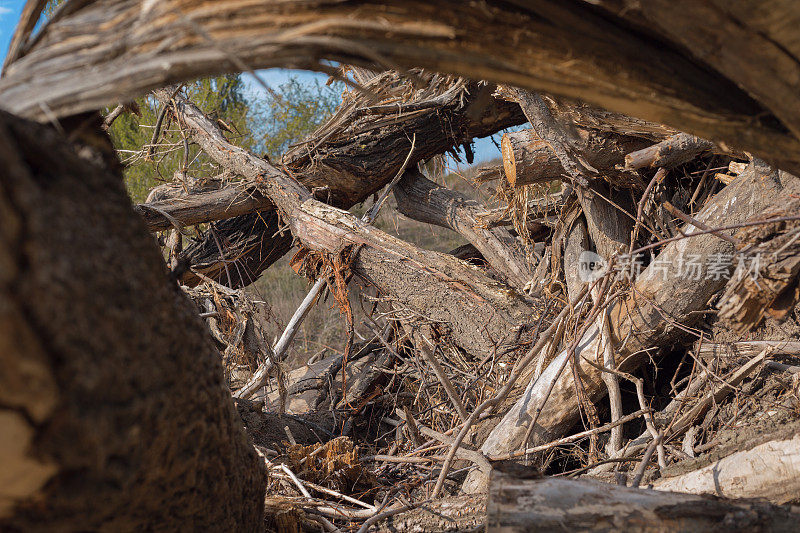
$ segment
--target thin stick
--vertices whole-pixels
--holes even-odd
[[[642,409],[622,417],[615,421],[600,427],[581,432],[553,441],[549,443],[499,456],[490,456],[489,460],[494,461],[507,460],[526,455],[549,450],[554,447],[573,442],[592,435],[602,433],[611,430],[635,419],[651,411],[648,409]]]
[[[650,443],[641,461],[637,467],[631,486],[635,488],[639,487],[646,468],[657,446],[661,443],[662,435],[660,432],[655,439]]]
[[[432,502],[432,498],[419,502],[405,505],[400,507],[392,508],[383,512],[379,513],[372,517],[366,520],[358,530],[357,533],[367,533],[372,525],[384,519],[392,516],[398,514],[409,511]]]
[[[666,172],[663,168],[659,168],[647,186],[639,202],[638,201],[637,212],[634,228],[632,233],[631,242],[628,254],[632,256],[633,248],[638,237],[639,228],[642,224],[641,220],[643,216],[643,211],[652,190],[654,186],[665,178]]]

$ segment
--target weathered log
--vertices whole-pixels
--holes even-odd
[[[699,318],[691,312],[703,309],[712,295],[724,286],[725,280],[720,276],[709,275],[709,267],[716,256],[733,253],[733,245],[716,236],[706,233],[692,237],[679,239],[668,244],[655,260],[639,276],[628,299],[610,309],[612,332],[618,345],[617,359],[620,369],[632,370],[642,363],[645,350],[655,346],[666,346],[680,339],[685,332],[675,324],[690,325]],[[544,443],[570,428],[575,422],[579,411],[573,372],[558,373],[566,358],[574,356],[565,349],[537,380],[530,383],[520,399],[491,433],[481,448],[486,455],[503,455],[518,448],[537,409],[544,400],[551,383],[556,381],[530,438],[533,444]],[[749,166],[736,181],[721,191],[696,217],[709,226],[715,227],[742,222],[789,201],[794,196],[800,194],[800,180],[784,172],[776,171],[757,161]],[[588,398],[596,402],[606,393],[599,369],[581,360],[583,356],[594,359],[600,337],[600,321],[596,321],[586,333],[575,350],[576,364]],[[476,490],[486,481],[472,475],[465,484],[465,489]],[[683,232],[688,235],[700,231],[688,226]],[[689,271],[686,266],[691,260],[697,266]]]
[[[523,131],[505,133],[501,140],[501,148],[504,174],[509,184],[514,187],[538,183],[546,183],[557,179],[561,179],[565,172],[557,156],[544,140],[531,130],[521,130]]]
[[[684,133],[680,133],[652,146],[629,153],[624,158],[624,165],[626,169],[634,170],[644,168],[671,168],[690,161],[703,152],[711,150],[715,147],[712,142]]]
[[[79,150],[54,130],[0,113],[0,368],[0,529],[6,531],[199,529],[204,530],[256,530],[263,527],[264,472],[230,400],[217,351],[194,307],[168,277],[161,254],[130,204],[121,177],[77,157]]]
[[[272,207],[272,202],[261,195],[251,187],[233,185],[219,190],[185,195],[175,198],[136,205],[135,208],[144,219],[149,231],[161,231],[175,226],[182,227],[207,222],[231,218],[240,215],[251,213]]]
[[[607,261],[616,255],[629,252],[629,245],[634,224],[634,218],[631,214],[630,200],[600,181],[594,180],[586,187],[576,187],[577,196],[586,219],[588,231],[597,253]]]
[[[733,498],[764,498],[771,502],[780,504],[797,501],[800,496],[800,432],[796,427],[786,435],[711,461],[708,465],[677,476],[658,479],[653,485],[657,490],[674,491],[696,494],[711,494],[722,497]],[[692,460],[698,464],[703,458]]]
[[[268,67],[328,68],[320,58],[371,67],[390,63],[405,67],[421,67],[530,88],[566,98],[581,99],[592,104],[659,123],[753,153],[791,171],[800,171],[800,132],[796,99],[800,63],[791,23],[800,17],[800,7],[786,0],[771,4],[768,11],[751,1],[731,8],[683,0],[679,7],[665,0],[632,10],[615,2],[569,3],[548,0],[532,3],[488,1],[469,5],[451,0],[386,2],[325,0],[311,5],[303,1],[250,3],[239,0],[186,2],[171,0],[159,2],[104,0],[93,2],[73,2],[23,46],[21,57],[9,65],[0,84],[1,101],[6,108],[46,120],[129,100],[151,89],[213,73]],[[653,37],[651,27],[662,33]],[[604,7],[613,14],[597,12]]]
[[[469,495],[440,499],[413,510],[390,517],[382,526],[381,531],[424,533],[457,533],[469,531],[481,531],[486,519],[486,496]]]
[[[579,261],[583,252],[589,250],[590,246],[588,233],[585,220],[579,217],[568,232],[565,240],[563,258],[565,281],[570,301],[575,297],[583,286],[586,280],[580,277]]]
[[[562,178],[566,172],[547,139],[543,139],[532,130],[523,130],[504,134],[501,143],[502,156],[505,175],[509,184],[514,187],[538,183],[543,183]],[[582,157],[594,168],[607,171],[612,175],[620,173],[614,168],[623,162],[625,155],[632,151],[649,144],[647,140],[618,134],[585,129],[578,129],[576,133],[579,143],[577,147]]]
[[[720,321],[742,334],[758,326],[766,315],[780,320],[793,310],[800,294],[800,243],[798,237],[800,222],[794,220],[752,228],[744,228],[737,233],[737,239],[758,244],[748,249],[731,277],[718,305]],[[800,202],[796,199],[791,203],[769,214],[775,217],[795,217],[800,207]]]
[[[407,159],[409,167],[479,137],[489,135],[525,120],[517,105],[490,97],[490,88],[479,84],[416,72],[427,77],[425,84],[415,89],[409,80],[394,72],[384,72],[362,83],[365,88],[391,99],[404,98],[404,104],[390,104],[390,110],[380,111],[363,95],[346,99],[331,119],[316,132],[309,141],[286,153],[283,164],[305,187],[325,190],[321,199],[336,207],[347,209],[367,199],[395,176]],[[183,259],[198,271],[222,283],[228,283],[228,274],[235,286],[250,284],[266,268],[288,251],[292,237],[287,233],[279,233],[281,226],[274,210],[269,209],[216,224],[214,228],[216,235],[210,234],[202,241],[187,248]],[[182,284],[195,285],[199,280],[189,269],[181,278]],[[412,154],[410,136],[408,132],[416,132],[416,141]],[[172,95],[162,91],[157,93],[165,100]],[[218,243],[223,243],[224,259]]]
[[[480,251],[484,259],[496,270],[501,273],[511,285],[521,290],[531,279],[533,269],[522,245],[507,229],[501,227],[489,228],[482,227],[477,215],[485,210],[480,204],[467,198],[462,194],[432,182],[416,171],[408,171],[394,190],[398,211],[412,219],[450,229],[460,234]]]
[[[796,104],[800,65],[797,60],[800,55],[800,42],[797,38],[797,27],[800,22],[800,8],[791,0],[776,0],[767,5],[751,0],[736,3],[657,0],[634,5],[608,0],[602,0],[594,4],[628,21],[649,34],[656,34],[683,49],[690,50],[693,56],[734,82],[773,112],[785,127],[800,139],[800,108]],[[706,138],[698,132],[692,132]]]
[[[761,352],[765,348],[770,347],[773,354],[800,355],[800,342],[796,341],[772,340],[745,341],[731,342],[712,342],[705,340],[696,342],[694,346],[695,355],[701,358],[709,360],[720,358],[748,358],[756,355]]]
[[[491,531],[518,532],[549,531],[600,531],[703,532],[722,527],[732,531],[794,531],[800,515],[792,506],[781,506],[750,500],[728,500],[712,497],[616,486],[593,481],[570,480],[554,478],[534,479],[519,479],[494,471],[492,477],[487,505],[487,529]]]
[[[464,350],[483,357],[514,341],[514,337],[534,312],[528,301],[505,285],[490,279],[473,267],[449,255],[423,250],[374,228],[348,213],[315,200],[311,193],[290,176],[279,171],[264,160],[228,142],[217,125],[190,102],[178,95],[173,100],[173,107],[197,144],[219,165],[258,184],[262,194],[272,200],[289,226],[293,235],[309,248],[339,255],[351,250],[350,266],[355,273],[401,305],[445,327],[447,335]]]

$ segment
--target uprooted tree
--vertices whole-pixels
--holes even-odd
[[[1,387],[0,525],[14,529],[263,529],[264,500],[272,527],[370,527],[393,514],[393,528],[427,528],[597,526],[702,529],[739,517],[740,528],[789,529],[797,513],[783,504],[800,500],[800,474],[797,373],[798,226],[800,151],[798,8],[791,2],[718,4],[714,2],[344,2],[65,1],[36,36],[31,34],[46,2],[27,3],[0,79],[0,133]],[[249,152],[226,123],[203,112],[180,84],[190,78],[272,66],[317,68],[350,85],[337,109],[312,135],[274,160]],[[164,119],[178,128],[185,159],[198,152],[229,178],[198,190],[166,186],[144,203],[132,207],[122,186],[119,162],[106,131],[131,99],[147,94],[159,111],[152,141],[141,149],[153,155]],[[294,267],[316,284],[276,345],[267,342],[245,287],[295,246]],[[423,172],[431,160],[489,135],[528,122],[527,128],[502,136],[502,165],[477,175],[495,194],[486,202],[437,183]],[[349,325],[342,353],[289,370],[281,363],[299,322],[326,289]],[[468,244],[448,254],[422,249],[372,225],[389,192],[398,212],[413,220],[453,230]],[[582,482],[527,478],[567,472],[601,478],[611,470],[634,488],[607,490]],[[349,287],[358,286],[371,307],[364,316],[372,338],[357,344]],[[371,457],[359,459],[352,442],[359,433],[372,440]],[[590,496],[620,512],[574,510]],[[758,431],[731,437],[737,418],[748,418]],[[346,210],[372,199],[371,209],[360,219]],[[759,504],[678,492],[771,500]],[[732,334],[755,329],[756,341]],[[670,493],[635,489],[643,482]],[[774,325],[787,317],[797,329]],[[96,111],[117,106],[106,118]]]

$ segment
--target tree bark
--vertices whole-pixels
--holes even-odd
[[[532,278],[535,265],[531,265],[520,242],[506,228],[498,227],[490,229],[482,227],[477,215],[485,210],[481,205],[457,192],[440,186],[426,178],[417,171],[409,171],[394,190],[398,211],[412,219],[450,229],[460,234],[480,251],[484,259],[496,270],[501,273],[511,285],[521,290]]]
[[[791,506],[780,506],[748,500],[727,500],[716,498],[617,486],[591,481],[568,480],[555,478],[535,479],[516,479],[494,470],[487,505],[487,529],[491,531],[518,532],[549,531],[597,531],[704,532],[722,527],[732,531],[793,531],[800,516]]]
[[[223,377],[219,355],[193,305],[169,279],[161,255],[138,216],[134,214],[120,177],[75,156],[79,150],[51,129],[0,113],[0,344],[0,516],[0,529],[13,531],[138,530],[162,529],[255,530],[263,524],[264,472],[235,411]]]
[[[671,242],[637,279],[630,298],[610,308],[610,322],[617,349],[617,363],[622,370],[630,371],[638,367],[645,359],[643,350],[656,346],[667,346],[680,339],[686,333],[675,324],[690,326],[699,318],[691,312],[703,309],[711,296],[724,286],[725,278],[707,275],[709,266],[714,257],[733,253],[733,245],[710,233]],[[579,411],[578,398],[575,393],[574,372],[565,371],[559,375],[558,370],[567,358],[574,355],[565,350],[555,358],[539,379],[530,383],[522,397],[507,413],[482,446],[485,455],[503,455],[518,448],[538,407],[545,397],[551,381],[556,382],[532,432],[529,445],[541,444],[559,436],[576,422]],[[695,218],[712,227],[734,224],[761,217],[763,212],[784,204],[800,193],[800,180],[791,175],[772,169],[757,161],[748,167],[733,183],[722,190]],[[581,357],[594,358],[600,338],[600,320],[588,329],[574,352],[584,389],[590,401],[597,401],[606,393],[599,369],[582,361]],[[476,490],[486,481],[472,475],[465,485],[465,490]],[[683,271],[692,258],[699,266],[699,270]],[[686,234],[699,232],[695,227],[684,228]]]
[[[792,32],[792,21],[800,20],[800,7],[787,0],[772,3],[767,11],[760,3],[746,2],[736,6],[683,0],[679,7],[665,0],[631,10],[622,2],[606,0],[599,6],[588,3],[486,1],[472,4],[447,0],[433,2],[414,0],[340,2],[336,0],[249,3],[240,0],[183,2],[176,0],[158,2],[105,0],[94,2],[73,2],[24,47],[25,54],[8,66],[0,86],[4,107],[46,120],[129,100],[152,89],[214,73],[273,67],[329,68],[319,58],[383,70],[387,64],[417,67],[529,88],[645,119],[756,154],[789,171],[800,171],[800,133],[796,101],[800,51]]]

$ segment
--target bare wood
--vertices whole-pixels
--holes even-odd
[[[736,358],[752,357],[761,352],[764,348],[768,347],[773,350],[773,354],[800,355],[800,342],[796,341],[770,340],[725,342],[712,342],[705,340],[694,343],[695,355],[704,359],[727,358],[731,357]]]
[[[763,498],[778,504],[795,501],[800,493],[800,433],[795,431],[794,435],[760,444],[748,450],[742,450],[715,461],[707,466],[679,476],[663,478],[656,481],[653,486],[658,490],[675,491],[696,494],[709,494],[730,498]]]
[[[26,46],[27,53],[9,66],[0,86],[4,106],[32,116],[64,116],[135,98],[150,89],[209,74],[249,68],[286,67],[320,68],[319,57],[348,64],[417,66],[534,89],[640,117],[760,155],[787,170],[798,171],[799,136],[797,127],[796,84],[800,63],[790,24],[770,25],[769,20],[788,21],[800,19],[799,6],[786,0],[773,4],[767,17],[759,4],[748,2],[732,7],[735,17],[715,5],[684,0],[679,7],[665,0],[627,11],[614,3],[600,2],[614,15],[598,14],[595,5],[552,2],[523,3],[489,2],[465,5],[454,1],[342,2],[332,0],[311,4],[299,1],[252,4],[241,0],[186,2],[171,0],[159,2],[104,0],[75,4]],[[643,29],[648,24],[661,31],[656,39]],[[775,125],[775,119],[787,126],[794,136]],[[492,14],[488,28],[485,8]]]
[[[686,133],[680,133],[652,146],[629,153],[624,158],[625,168],[632,170],[647,168],[671,168],[687,162],[704,152],[714,149],[714,143]]]
[[[717,498],[610,485],[592,481],[570,480],[554,478],[534,479],[518,479],[493,471],[487,507],[487,529],[491,531],[518,532],[549,531],[598,531],[703,532],[723,527],[737,531],[759,530],[776,531],[792,531],[800,517],[794,508],[751,501],[726,500]],[[735,523],[731,524],[731,516],[737,516]]]
[[[533,266],[529,262],[521,243],[506,229],[501,227],[489,228],[482,227],[477,215],[485,210],[479,203],[469,199],[462,194],[430,181],[417,171],[409,171],[395,190],[398,211],[412,219],[444,227],[457,232],[478,249],[486,261],[496,270],[502,273],[511,285],[521,289],[532,279]]]

